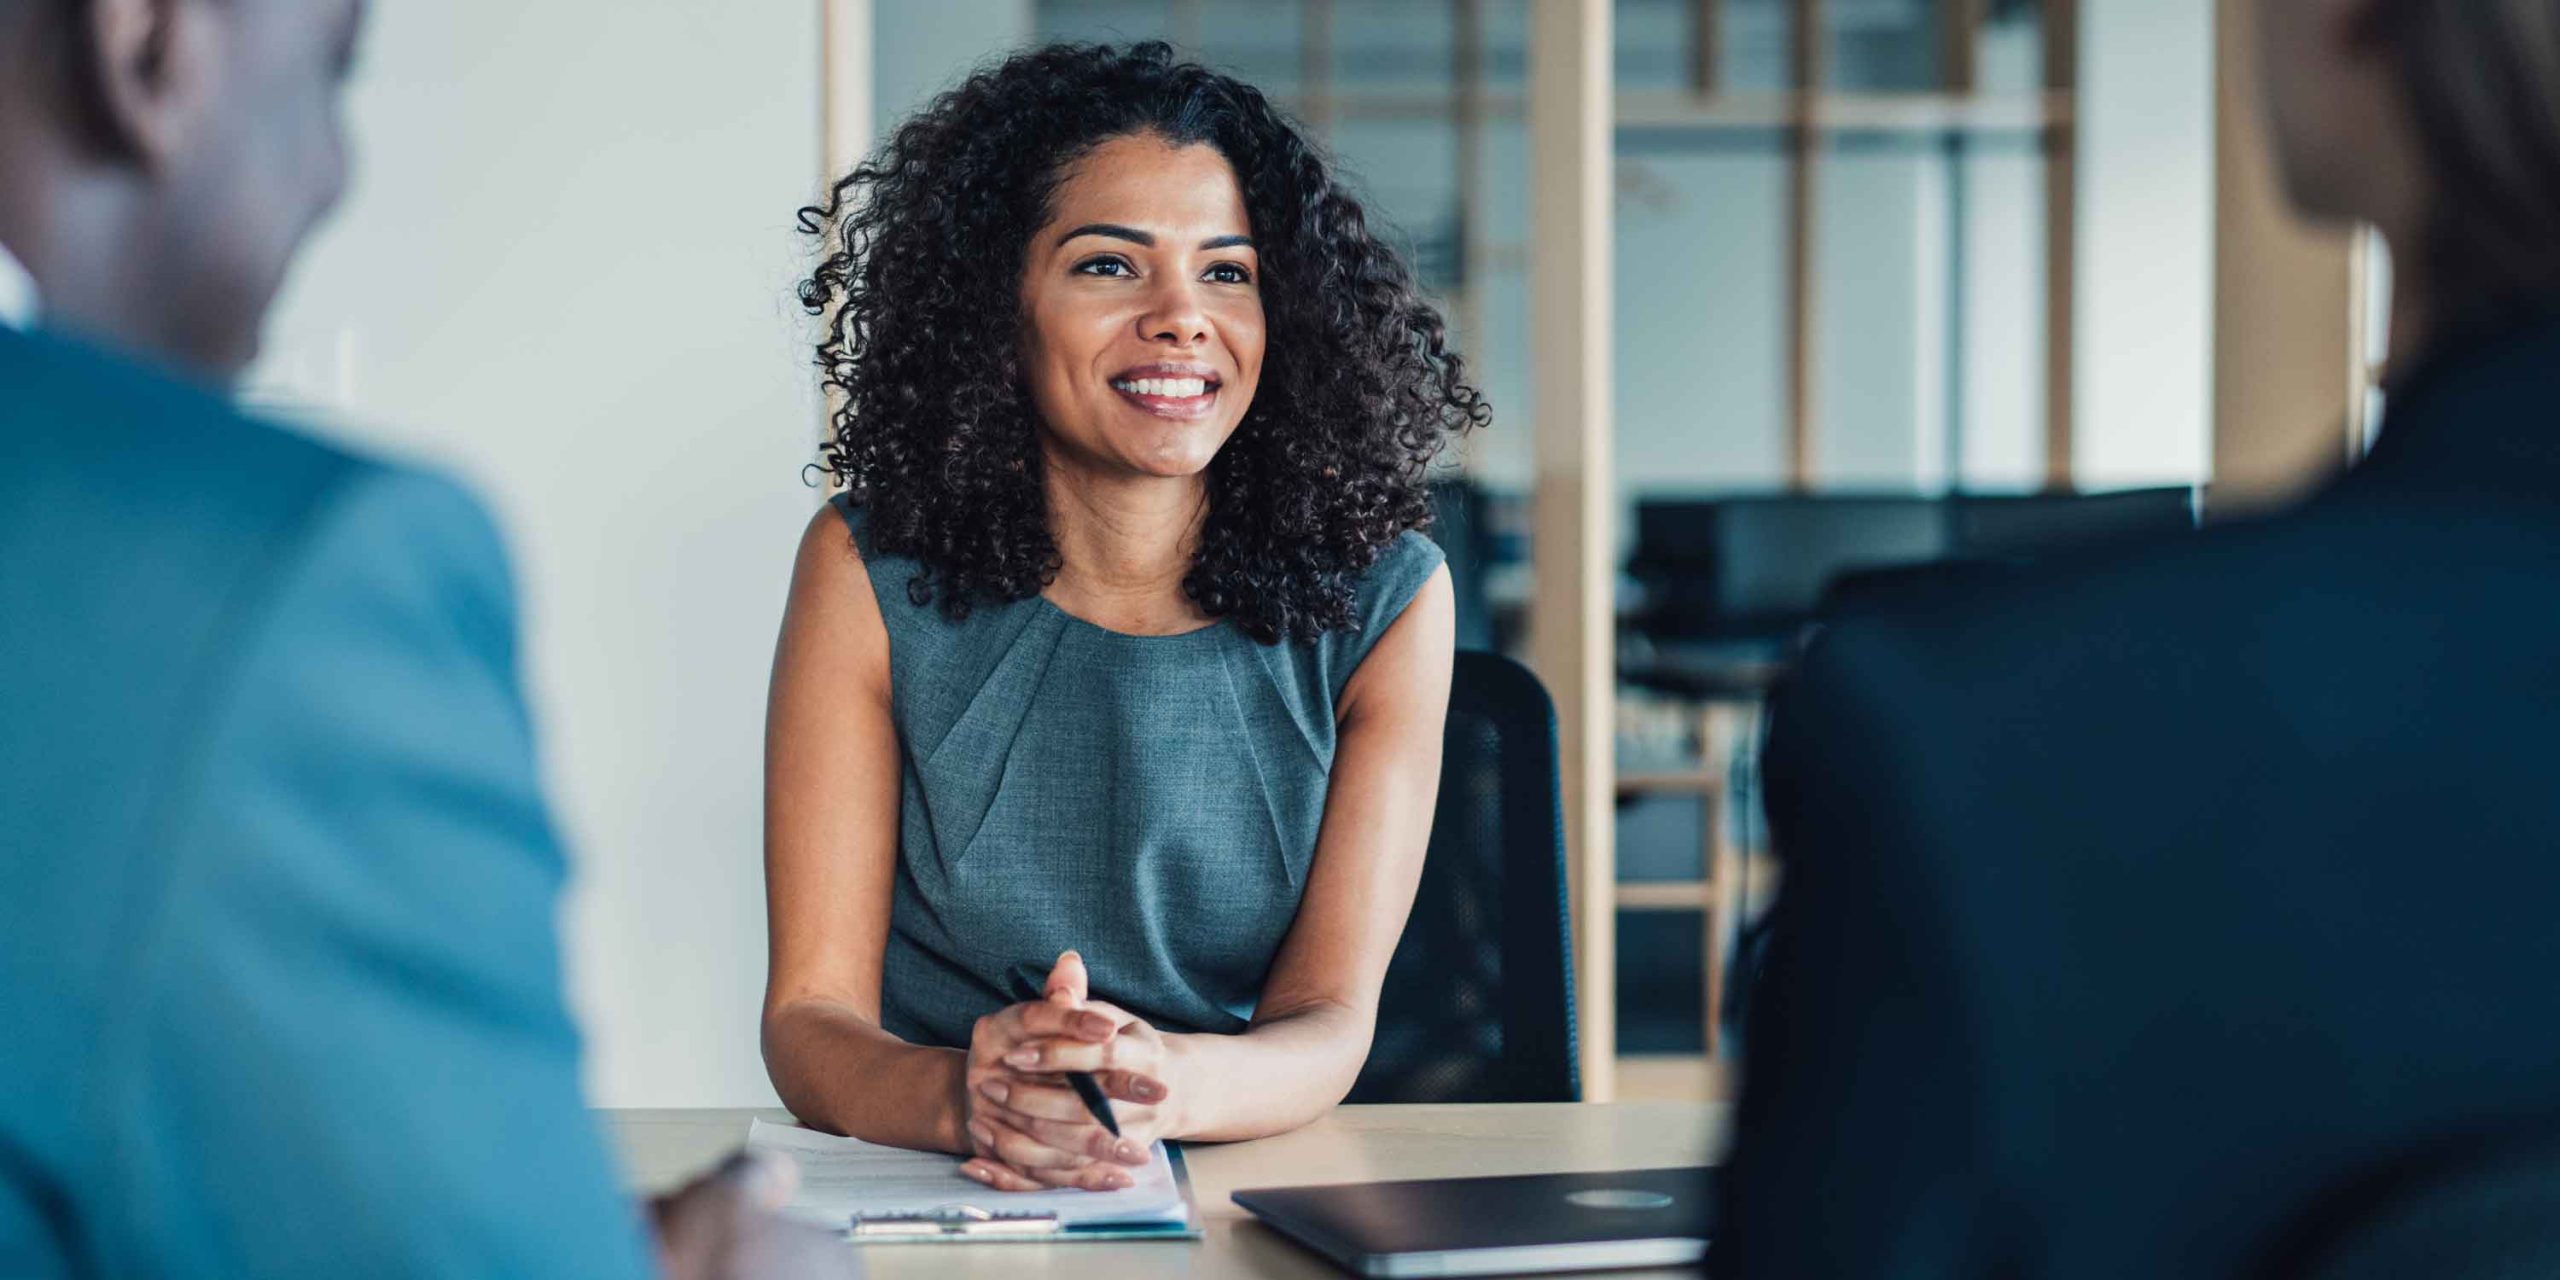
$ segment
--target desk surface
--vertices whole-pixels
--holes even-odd
[[[1263,1227],[1229,1200],[1232,1190],[1263,1186],[1671,1166],[1698,1163],[1724,1141],[1727,1112],[1721,1103],[1623,1103],[1343,1107],[1295,1133],[1248,1143],[1185,1148],[1193,1192],[1203,1221],[1204,1239],[1195,1242],[863,1246],[867,1276],[1010,1277],[1068,1276],[1153,1277],[1329,1277],[1343,1274]],[[709,1165],[742,1142],[751,1117],[788,1121],[781,1111],[629,1109],[599,1112],[632,1186],[661,1191]]]

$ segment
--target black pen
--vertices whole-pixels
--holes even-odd
[[[1093,1117],[1114,1137],[1120,1136],[1121,1132],[1110,1101],[1092,1073],[1083,1071],[1065,1072],[1066,1078]]]

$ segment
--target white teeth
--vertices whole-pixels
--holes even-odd
[[[1112,384],[1116,389],[1135,394],[1167,398],[1194,398],[1204,395],[1208,388],[1205,378],[1193,377],[1121,379]]]

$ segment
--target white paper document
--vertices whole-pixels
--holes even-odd
[[[1133,1187],[1103,1193],[1071,1189],[1026,1193],[1000,1192],[960,1174],[961,1159],[947,1155],[880,1145],[756,1119],[750,1125],[748,1149],[786,1154],[799,1165],[799,1188],[787,1211],[815,1223],[842,1229],[854,1214],[922,1213],[962,1205],[1007,1212],[1055,1213],[1063,1226],[1178,1223],[1188,1220],[1188,1210],[1163,1143],[1155,1143],[1149,1166],[1133,1171]]]

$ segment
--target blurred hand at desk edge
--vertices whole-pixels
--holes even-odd
[[[857,1255],[824,1229],[780,1216],[798,1188],[798,1166],[779,1153],[739,1151],[688,1185],[650,1202],[651,1219],[663,1273],[673,1280],[760,1280],[767,1277],[858,1276]]]

